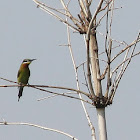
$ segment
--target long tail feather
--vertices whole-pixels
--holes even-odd
[[[20,86],[22,87],[19,87],[19,89],[18,100],[19,102],[19,100],[22,95],[23,89],[25,87]]]

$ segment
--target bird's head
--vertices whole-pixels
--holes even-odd
[[[22,63],[23,64],[28,65],[33,61],[37,59],[35,59],[24,59]]]

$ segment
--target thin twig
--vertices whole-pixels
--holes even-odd
[[[108,95],[111,84],[111,79],[110,75],[111,71],[111,62],[110,64],[111,59],[112,47],[111,32],[112,23],[113,17],[113,16],[114,3],[112,4],[113,6],[110,7],[112,7],[111,10],[111,15],[109,29],[108,28],[108,12],[107,15],[107,21],[106,26],[107,24],[106,31],[107,29],[106,34],[107,35],[105,36],[109,36],[109,40],[108,43],[109,45],[108,50],[106,47],[107,51],[107,60],[108,64],[107,69],[107,86],[106,90],[105,97],[108,98]],[[109,6],[110,2],[107,3],[109,3],[108,6],[108,10],[107,10],[109,13]],[[107,41],[107,37],[106,37],[106,41]]]
[[[84,62],[83,64],[83,71],[86,84],[85,84],[87,88],[89,93],[90,93],[90,88],[89,90],[87,79],[85,69]]]
[[[75,20],[75,19],[72,15],[68,9],[68,8],[64,2],[64,0],[60,0],[61,3],[66,12],[66,16],[67,14],[68,16],[78,28],[82,28],[81,27],[77,22],[77,20]],[[67,20],[67,22],[68,22],[68,21]]]
[[[67,22],[62,18],[53,12],[48,9],[48,8],[44,6],[45,5],[40,2],[36,0],[32,0],[38,5],[38,7],[52,16],[56,18],[61,22],[62,22],[66,25],[69,25],[72,30],[80,32],[79,28],[78,30],[77,27],[75,27],[69,23]]]
[[[108,57],[107,55],[108,59],[108,67],[107,71],[108,69],[107,74],[107,86],[106,90],[105,97],[108,97],[109,89],[111,85],[111,80],[110,75],[111,69],[111,65],[110,61],[111,57],[111,52],[112,48],[111,50],[112,46],[112,42],[110,38],[110,40],[108,52]]]
[[[77,89],[80,90],[80,86],[78,76],[77,68],[73,53],[71,45],[71,41],[70,36],[69,26],[67,26],[67,31],[68,41],[68,45],[71,57],[74,69],[75,73],[76,82],[77,86]],[[95,135],[95,130],[93,126],[89,116],[85,105],[83,101],[83,98],[80,92],[79,95],[80,100],[81,98],[81,103],[85,113],[88,123],[91,129],[92,133],[93,140],[96,140]],[[66,16],[66,20],[69,20],[67,18]]]
[[[45,97],[38,99],[36,100],[38,101],[44,100],[58,96],[60,95],[52,95],[50,96]],[[64,93],[60,93],[63,94],[77,94],[72,92],[71,92],[68,92]]]
[[[90,64],[90,60],[89,47],[89,40],[85,40],[86,41],[87,55],[87,77],[90,91],[91,97],[92,95],[94,99],[95,98],[95,94],[92,83],[91,77]],[[85,39],[85,37],[83,38]]]
[[[113,0],[111,0],[108,2],[107,3],[104,7],[105,8],[100,9],[100,11],[98,12],[100,12],[106,9],[112,1]]]
[[[81,9],[84,13],[84,14],[86,17],[87,19],[88,16],[85,5],[83,1],[84,0],[78,0],[79,4],[79,5],[81,8]]]
[[[126,45],[124,46],[128,45],[126,42],[117,40],[113,38],[111,38],[111,40],[122,45]],[[98,31],[95,31],[105,38],[106,36],[106,35]],[[113,47],[112,49],[116,48],[117,47]],[[101,52],[104,53],[106,52]],[[119,45],[119,47],[120,47],[120,46]],[[100,55],[100,54],[99,53],[99,55]]]
[[[50,96],[45,97],[38,99],[37,100],[37,101],[41,101],[44,100],[58,96],[59,95],[52,95]]]
[[[90,104],[93,105],[93,104],[88,101],[84,100],[77,97],[72,96],[64,94],[63,92],[63,94],[50,91],[40,88],[34,86],[30,86],[32,87],[39,90],[53,94],[59,95],[70,98],[76,99],[81,101],[82,100],[82,101]]]
[[[134,54],[135,49],[138,42],[139,42],[140,36],[140,31],[135,42],[134,47],[132,50],[130,57],[126,65],[121,74],[117,77],[115,85],[116,85],[113,91],[110,95],[109,100],[110,98],[110,102],[112,102],[117,89],[121,79],[122,79],[122,77],[126,70],[131,61]]]
[[[100,0],[100,1],[96,10],[93,17],[92,18],[89,25],[87,33],[86,40],[89,40],[90,39],[90,35],[91,29],[93,25],[93,23],[98,13],[101,8],[102,4],[104,0]]]
[[[73,140],[79,140],[73,136],[69,134],[59,130],[46,127],[34,124],[30,123],[28,123],[22,122],[24,123],[20,122],[10,122],[12,123],[8,122],[4,121],[6,122],[0,122],[0,125],[22,125],[35,127],[45,130],[47,130],[55,132],[66,136],[72,139]]]
[[[139,39],[134,41],[129,45],[128,45],[117,54],[111,59],[111,63],[112,62],[120,55],[129,48],[130,48],[134,45],[135,45],[137,41],[137,43],[140,42],[140,37]]]
[[[126,59],[117,66],[116,66],[114,70],[112,70],[111,78],[115,72],[127,61],[131,59],[131,57],[129,58]],[[138,53],[135,53],[132,57],[134,57],[140,54],[140,52],[136,52]]]

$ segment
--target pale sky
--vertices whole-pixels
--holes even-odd
[[[75,76],[70,55],[68,48],[60,45],[67,44],[66,26],[38,8],[36,6],[32,0],[26,0],[22,1],[16,0],[11,1],[7,0],[2,0],[0,6],[0,43],[1,53],[0,57],[1,59],[0,64],[1,66],[0,77],[6,78],[10,80],[16,81],[18,69],[24,58],[33,58],[38,59],[30,65],[31,75],[29,82],[31,84],[38,84],[60,86],[76,88]],[[28,122],[60,130],[68,133],[74,136],[80,140],[91,140],[91,135],[90,130],[83,110],[80,101],[75,100],[60,96],[41,101],[36,100],[51,95],[34,89],[25,87],[23,95],[19,103],[17,100],[18,98],[18,90],[15,86],[11,88],[0,88],[0,120],[4,119],[8,122]],[[106,113],[108,136],[108,140],[137,140],[140,136],[139,129],[140,131],[140,112],[139,108],[140,104],[139,100],[140,96],[139,92],[140,90],[140,73],[139,56],[137,56],[132,62],[126,72],[117,91],[113,104],[113,105],[106,107]],[[115,5],[122,8],[115,11],[112,36],[118,40],[130,43],[137,37],[140,27],[139,0],[131,1],[118,0]],[[18,126],[14,125],[6,126],[0,125],[0,140],[39,140],[63,140],[70,139],[65,136],[53,132],[47,131],[32,127],[26,126]],[[85,48],[83,38],[83,36],[76,33],[71,36],[73,49],[77,65],[86,60]],[[95,127],[98,136],[96,109],[89,105],[86,106]],[[48,3],[56,6],[60,1],[51,0],[53,1]],[[1,85],[13,84],[0,79]],[[80,71],[80,79],[83,80],[82,68]],[[72,12],[76,12],[75,8],[71,8]],[[86,88],[82,86],[81,90],[86,90]],[[45,4],[47,0],[42,0]],[[94,8],[92,11],[94,14]],[[139,48],[139,43],[137,48]]]

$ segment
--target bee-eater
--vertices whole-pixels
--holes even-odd
[[[37,60],[35,59],[24,59],[22,63],[18,72],[17,79],[18,83],[21,84],[25,85],[28,84],[29,76],[30,78],[30,72],[29,65],[33,60]],[[18,100],[19,102],[19,100],[22,95],[23,90],[24,86],[19,86]]]

